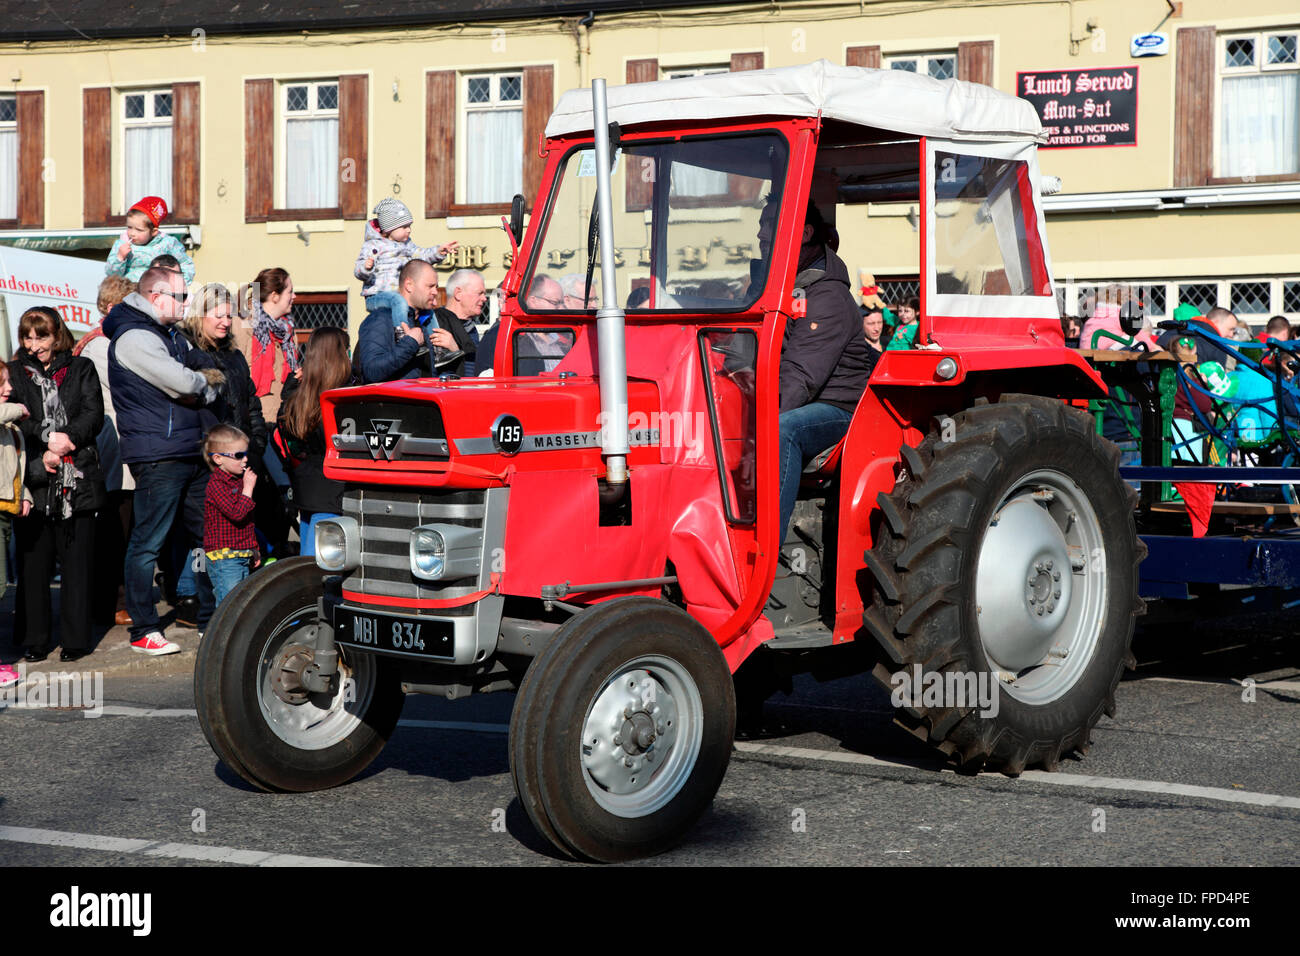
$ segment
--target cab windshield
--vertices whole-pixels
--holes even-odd
[[[769,265],[757,242],[760,212],[769,196],[780,195],[789,156],[783,137],[765,132],[705,138],[625,142],[615,153],[612,183],[618,304],[628,311],[735,312],[746,308],[759,298]],[[595,248],[596,168],[593,147],[574,149],[566,156],[555,183],[547,219],[521,294],[525,312],[592,311],[601,305],[600,251]]]

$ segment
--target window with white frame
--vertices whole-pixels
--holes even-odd
[[[957,69],[957,56],[955,52],[948,52],[901,54],[885,57],[884,68],[927,75],[937,79],[951,79],[956,77]]]
[[[127,207],[145,196],[159,196],[171,207],[173,203],[173,93],[171,88],[122,92],[120,97],[122,140],[123,206]]]
[[[1282,283],[1282,291],[1281,312],[1292,315],[1300,315],[1300,279],[1284,279]]]
[[[461,167],[464,171],[463,194],[465,203],[470,205],[509,203],[515,194],[523,190],[523,72],[503,73],[466,75],[462,77],[461,101],[464,105],[465,132]]]
[[[700,198],[726,195],[729,190],[729,181],[727,172],[711,170],[676,162],[673,167],[670,197],[683,198]],[[669,80],[689,78],[730,72],[729,66],[721,65],[691,67],[664,68],[663,78]]]
[[[297,81],[280,84],[283,155],[283,209],[327,209],[339,206],[339,85],[337,79],[316,81]]]
[[[1219,74],[1218,175],[1247,178],[1300,172],[1300,31],[1294,29],[1241,34],[1223,34],[1218,37],[1218,70]]]
[[[18,153],[17,100],[16,96],[0,96],[0,220],[17,218],[18,171],[17,166]]]

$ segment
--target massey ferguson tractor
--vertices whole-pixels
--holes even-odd
[[[318,523],[314,556],[281,561],[245,580],[220,607],[200,648],[194,683],[201,727],[223,763],[267,791],[306,791],[341,785],[368,767],[395,728],[406,693],[465,696],[515,690],[508,757],[519,800],[537,830],[566,855],[605,862],[656,854],[678,842],[713,801],[733,750],[739,685],[753,701],[799,672],[824,678],[872,671],[887,688],[897,673],[988,677],[1001,695],[996,709],[924,693],[907,698],[898,719],[965,769],[1015,773],[1088,748],[1091,727],[1112,708],[1139,609],[1133,495],[1117,475],[1117,454],[1075,405],[1105,392],[1098,375],[1063,345],[1038,186],[1039,120],[1028,103],[981,85],[820,62],[805,66],[572,91],[562,96],[538,146],[546,166],[526,229],[519,196],[507,228],[514,248],[492,377],[406,380],[326,393],[327,476],[346,483],[342,516]],[[883,202],[917,206],[921,309],[915,349],[883,353],[842,440],[807,465],[789,534],[778,527],[778,379],[786,325],[809,320],[796,280],[803,222],[811,201],[830,223]],[[761,212],[778,209],[773,242],[757,242]],[[872,249],[840,249],[849,262],[869,262]]]

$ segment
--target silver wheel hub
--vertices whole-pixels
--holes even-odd
[[[259,659],[257,685],[259,708],[270,730],[282,741],[299,750],[324,750],[344,740],[356,729],[369,706],[375,688],[376,676],[375,661],[368,655],[358,654],[353,662],[340,657],[338,673],[328,693],[311,693],[302,685],[302,669],[312,662],[314,650],[315,607],[308,607],[290,615],[271,631]]]
[[[1065,694],[1086,669],[1104,623],[1107,597],[1104,547],[1098,517],[1083,491],[1070,477],[1050,469],[1028,474],[1013,487],[996,510],[981,542],[976,575],[976,607],[980,639],[989,663],[1001,678],[1004,690],[1027,703],[1044,704]]]
[[[580,754],[589,792],[604,809],[619,816],[636,817],[655,812],[670,801],[686,783],[698,757],[702,739],[703,702],[693,679],[682,665],[669,658],[648,655],[620,667],[603,682],[584,719]]]

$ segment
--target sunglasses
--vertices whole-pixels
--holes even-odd
[[[188,292],[174,292],[166,290],[158,290],[156,294],[169,296],[181,303],[186,302],[189,296]]]
[[[245,460],[248,456],[248,451],[239,451],[232,453],[211,453],[213,457],[224,457],[239,460]]]

